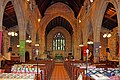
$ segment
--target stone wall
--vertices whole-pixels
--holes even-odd
[[[118,46],[120,45],[117,44],[118,38],[118,33],[117,35],[118,29],[118,27],[117,27],[112,30],[114,31],[111,31],[111,35],[112,35],[108,40],[108,46],[110,50],[110,52],[112,59],[116,59],[116,57],[118,53],[117,45]]]
[[[49,32],[49,34],[47,36],[47,51],[50,51],[52,55],[52,57],[54,57],[56,53],[60,53],[61,54],[65,57],[69,56],[68,55],[68,52],[71,52],[72,50],[71,46],[72,48],[71,41],[71,37],[69,33],[65,28],[59,26],[54,28]],[[55,34],[59,32],[62,33],[64,36],[66,41],[65,42],[65,50],[64,51],[60,50],[54,51],[52,49],[52,41]]]

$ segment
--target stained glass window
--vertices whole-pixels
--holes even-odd
[[[55,34],[55,36],[53,38],[53,50],[65,50],[65,40],[64,36],[60,33],[59,33]]]

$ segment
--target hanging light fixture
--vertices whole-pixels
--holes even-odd
[[[88,41],[87,44],[93,44],[93,41]]]
[[[39,45],[39,43],[36,43],[35,46],[38,47]]]
[[[81,44],[80,43],[79,47],[83,47],[85,45]]]
[[[111,37],[111,33],[109,32],[110,33],[105,33],[103,36],[103,38],[107,38],[105,37],[110,38]]]
[[[17,47],[20,47],[20,45],[17,45]]]
[[[11,36],[18,36],[18,33],[14,32],[8,32],[8,35]]]
[[[38,21],[39,23],[41,19],[39,17]]]
[[[92,42],[89,38],[87,44],[93,44],[93,40]]]
[[[29,35],[29,37],[26,41],[26,43],[31,43],[32,41],[30,37]]]
[[[108,38],[112,36],[111,35],[109,32],[107,36]]]
[[[90,0],[90,2],[93,2],[93,0]]]
[[[100,49],[102,46],[99,46]]]
[[[79,23],[81,23],[81,20],[79,18]]]

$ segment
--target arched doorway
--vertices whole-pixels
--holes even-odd
[[[25,61],[26,61],[30,60],[30,56],[29,58],[30,54],[27,50],[25,53]]]

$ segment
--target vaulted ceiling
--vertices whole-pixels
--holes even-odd
[[[84,2],[84,0],[35,0],[37,5],[38,5],[39,10],[41,15],[43,16],[41,17],[44,17],[44,13],[48,7],[55,3],[60,2],[61,2],[67,5],[73,10],[75,15],[73,15],[77,18],[79,12]],[[106,28],[110,30],[114,29],[113,28],[118,26],[116,11],[114,7],[111,3],[109,3],[105,12],[102,23],[102,27]],[[3,26],[7,27],[5,28],[7,29],[12,27],[16,25],[18,25],[18,24],[15,12],[14,7],[11,2],[10,0],[6,6],[5,10],[4,11],[3,22]],[[52,20],[48,26],[49,26],[52,28],[48,28],[51,29],[53,28],[50,26],[55,26],[56,24],[59,25],[66,26],[66,24],[69,24],[65,21],[67,20],[62,19],[58,17],[56,18],[54,19],[56,20]],[[66,29],[69,31],[72,29]],[[65,24],[64,25],[62,24],[61,23],[61,22]],[[51,24],[52,21],[52,25]],[[70,28],[69,26],[68,28]],[[49,31],[51,30],[47,30]]]
[[[83,5],[83,2],[86,0],[35,0],[37,5],[38,5],[39,10],[42,16],[44,16],[44,13],[47,8],[53,4],[59,2],[61,2],[67,5],[74,11],[75,15],[76,18],[80,10]]]
[[[9,1],[6,6],[4,11],[3,18],[3,26],[7,27],[5,28],[7,29],[14,26],[18,25],[17,19],[14,8],[11,1]]]
[[[55,27],[58,26],[64,27],[71,35],[73,32],[72,26],[70,24],[67,20],[59,16],[50,21],[48,25],[47,24],[46,33],[47,35],[50,31],[51,30]]]
[[[115,8],[113,5],[114,4],[109,3],[105,12],[102,23],[102,27],[106,28],[110,30],[111,30],[116,27],[118,26],[117,16]]]

